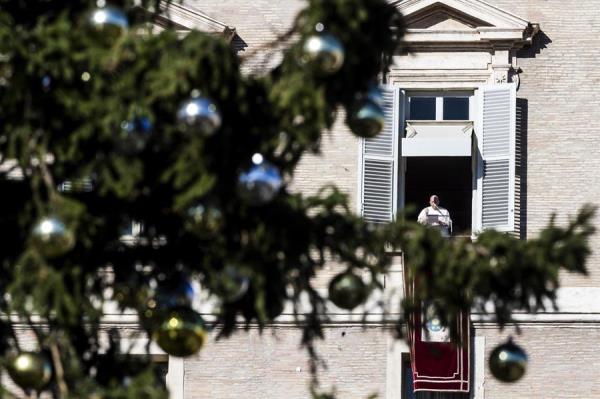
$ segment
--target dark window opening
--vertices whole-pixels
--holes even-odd
[[[443,97],[443,120],[469,120],[469,99],[466,97]]]
[[[440,206],[447,209],[450,213],[453,224],[453,236],[459,236],[463,235],[470,236],[471,232],[472,212],[472,170],[470,157],[407,157],[405,173],[405,202],[407,210],[406,219],[416,221],[419,211],[429,205],[429,197],[433,194],[437,194],[440,199]]]
[[[436,120],[436,97],[411,97],[410,100],[409,119],[414,120]]]

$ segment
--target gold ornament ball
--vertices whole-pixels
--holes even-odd
[[[337,307],[348,310],[351,310],[363,303],[366,299],[368,294],[366,285],[360,277],[351,272],[346,272],[340,274],[333,278],[329,285],[329,298]]]
[[[496,347],[491,353],[489,359],[489,364],[490,370],[494,377],[500,381],[510,383],[515,382],[522,378],[525,373],[527,367],[528,361],[527,355],[523,349],[509,340],[509,341]]]
[[[13,381],[20,387],[25,390],[33,389],[40,392],[50,382],[52,375],[52,366],[48,357],[40,353],[32,352],[23,352],[10,359],[7,368],[8,373]]]
[[[165,312],[163,318],[154,332],[153,336],[158,345],[168,354],[177,357],[185,357],[193,355],[202,348],[207,338],[207,334],[204,322],[200,315],[191,309],[186,307],[181,307]]]
[[[46,216],[38,221],[34,226],[31,235],[32,243],[44,257],[53,258],[63,255],[70,251],[75,245],[75,238],[73,233],[65,224],[61,219],[55,216]]]

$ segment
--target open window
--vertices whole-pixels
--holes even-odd
[[[386,87],[384,109],[386,116],[386,128],[377,138],[363,140],[361,144],[361,158],[360,211],[366,219],[372,222],[389,222],[407,205],[411,210],[405,216],[416,221],[416,213],[426,204],[431,194],[438,194],[443,206],[449,210],[454,223],[454,235],[470,235],[487,228],[511,232],[514,228],[515,130],[516,87],[511,83],[483,85],[473,92],[407,92],[395,87]]]

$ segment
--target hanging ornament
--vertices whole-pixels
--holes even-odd
[[[514,343],[511,338],[505,343],[497,346],[491,353],[489,359],[489,364],[490,370],[494,377],[500,381],[510,383],[518,381],[525,373],[527,366],[528,360],[526,352],[519,346]]]
[[[250,283],[250,279],[233,264],[227,264],[224,268],[217,276],[211,287],[213,292],[225,303],[230,303],[235,302],[243,297],[248,290]]]
[[[177,114],[178,121],[184,130],[189,131],[196,132],[205,136],[211,136],[219,129],[222,123],[221,116],[215,104],[208,98],[197,96],[193,96],[179,107]]]
[[[100,6],[91,12],[89,19],[89,24],[95,29],[104,33],[113,34],[118,35],[127,30],[129,26],[128,18],[122,10],[113,6]]]
[[[148,117],[143,116],[141,117],[137,117],[122,122],[120,128],[120,133],[117,140],[117,146],[120,152],[131,155],[139,153],[144,150],[148,141],[151,136],[153,129],[152,123]]]
[[[153,334],[155,340],[162,350],[164,350],[167,354],[178,357],[185,357],[193,355],[201,349],[207,338],[207,334],[204,322],[198,313],[187,307],[179,307],[166,312],[159,325]]]
[[[380,85],[373,84],[369,86],[369,88],[366,97],[367,100],[381,107],[383,106],[384,99],[382,89],[378,86]]]
[[[197,294],[196,290],[190,281],[184,275],[177,275],[162,283],[156,291],[139,292],[141,306],[139,309],[140,323],[144,329],[151,331],[155,329],[162,321],[163,316],[172,309],[182,307],[192,307]]]
[[[348,310],[351,310],[363,303],[367,297],[367,287],[361,278],[355,274],[349,271],[337,275],[337,276],[332,279],[329,285],[329,300],[334,303],[337,307]]]
[[[57,257],[65,254],[71,250],[75,244],[75,238],[73,233],[64,223],[61,219],[55,216],[46,216],[38,221],[34,226],[31,235],[32,243],[44,257],[51,258]]]
[[[32,390],[41,391],[47,386],[51,379],[52,375],[52,367],[49,357],[41,353],[31,352],[21,352],[17,356],[10,358],[6,368],[12,380],[20,387],[24,390]]]
[[[372,138],[378,135],[383,130],[385,122],[385,116],[382,107],[373,101],[368,100],[364,101],[361,101],[357,107],[351,112],[348,120],[348,124],[353,133],[358,136],[364,138]]]
[[[189,218],[189,222],[187,224],[191,231],[192,231],[199,236],[204,238],[213,236],[220,230],[223,225],[223,215],[219,208],[210,205],[202,204],[198,204],[188,209],[187,214]]]
[[[340,41],[333,35],[326,33],[320,33],[309,36],[305,41],[302,48],[301,63],[312,68],[320,75],[331,75],[340,70],[344,62],[345,54],[344,48]]]
[[[280,190],[283,184],[283,181],[279,169],[264,159],[261,154],[255,153],[252,158],[252,164],[250,168],[240,174],[238,180],[238,191],[241,197],[249,204],[253,206],[258,206],[266,204],[273,200]]]

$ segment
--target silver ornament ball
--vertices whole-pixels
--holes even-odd
[[[272,201],[279,192],[283,184],[283,180],[281,175],[279,169],[267,161],[264,160],[263,156],[259,154],[255,154],[252,158],[252,166],[240,174],[238,178],[238,191],[243,200],[253,206],[257,206],[264,205]]]
[[[192,97],[181,105],[177,113],[178,122],[182,125],[183,129],[199,133],[205,136],[211,136],[219,129],[222,123],[222,118],[215,104],[207,98],[203,97]]]
[[[340,70],[344,62],[345,56],[345,51],[343,46],[339,40],[334,36],[325,32],[324,34],[316,34],[308,37],[303,45],[303,54],[301,59],[302,63],[313,67],[317,73],[324,75],[330,75]]]
[[[371,101],[363,101],[351,115],[349,119],[349,127],[355,135],[365,138],[372,138],[378,135],[383,130],[385,123],[385,115],[381,106]]]
[[[235,302],[243,297],[246,293],[250,285],[250,280],[248,276],[238,269],[239,268],[232,264],[228,264],[218,276],[214,283],[212,288],[213,292],[219,296],[223,302],[228,303]]]
[[[129,28],[129,22],[127,17],[121,9],[111,6],[107,6],[94,9],[91,13],[89,18],[89,22],[91,26],[100,31],[110,31],[116,33],[121,33]]]
[[[33,244],[44,257],[51,258],[57,257],[65,254],[71,250],[75,244],[75,238],[73,233],[64,223],[61,219],[55,216],[46,216],[38,221],[34,226],[31,235],[31,239]]]

